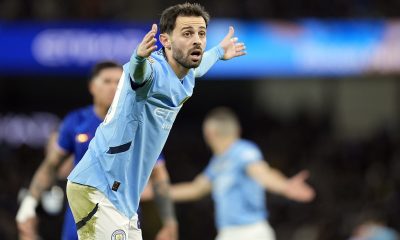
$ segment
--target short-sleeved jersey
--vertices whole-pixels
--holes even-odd
[[[192,68],[183,79],[179,79],[167,61],[164,52],[161,50],[153,53],[145,61],[146,67],[143,75],[146,76],[145,81],[134,79],[134,67],[142,60],[134,53],[129,64],[123,65],[123,73],[119,82],[115,97],[104,122],[100,124],[86,154],[72,172],[68,178],[71,182],[92,186],[103,192],[118,210],[130,218],[135,215],[138,208],[140,196],[147,182],[151,172],[161,151],[164,146],[177,114],[186,100],[192,95],[195,82],[195,72]],[[210,59],[215,59],[214,63],[223,56],[223,48],[217,47],[208,51],[212,53]]]
[[[58,144],[63,150],[74,155],[74,166],[79,162],[87,150],[90,142],[94,136],[97,128],[103,120],[97,116],[94,110],[94,106],[90,105],[70,112],[64,119],[59,129]],[[165,158],[162,152],[157,159],[157,164],[165,162]]]
[[[85,153],[88,147],[90,141],[94,136],[97,128],[103,120],[101,119],[95,114],[93,105],[91,105],[86,107],[75,110],[68,114],[64,119],[59,130],[58,145],[65,151],[69,153],[74,154],[74,166],[78,163]]]
[[[90,105],[70,112],[64,119],[59,129],[58,144],[63,150],[74,155],[74,166],[77,165],[87,150],[90,142],[94,136],[97,128],[103,120],[97,116],[94,110],[94,106]],[[64,217],[64,221],[62,235],[62,239],[65,240],[78,239],[75,223],[70,209],[68,207]],[[166,161],[162,153],[157,160],[157,164]]]
[[[255,181],[247,174],[246,169],[249,164],[262,160],[263,156],[257,145],[249,141],[240,139],[233,143],[227,151],[222,154],[213,156],[203,174],[212,182],[212,194],[215,205],[216,213],[216,222],[218,229],[233,226],[251,224],[265,220],[267,216],[265,197],[265,189]]]

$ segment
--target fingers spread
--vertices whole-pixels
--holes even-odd
[[[237,37],[234,37],[230,39],[231,41],[231,42],[235,43],[239,40],[238,39]]]
[[[157,49],[157,44],[156,46],[157,39],[155,38],[157,31],[157,25],[155,24],[153,24],[151,30],[143,37],[142,41],[138,47],[138,51],[137,52],[139,56],[144,57],[148,57],[151,53]]]
[[[234,30],[233,26],[230,26],[229,29],[227,36],[227,37],[232,38],[234,34]]]
[[[152,26],[151,33],[152,31],[155,35],[157,32],[157,24],[153,24]]]
[[[149,40],[145,45],[146,48],[148,49],[155,45],[156,41],[157,42],[156,38],[153,38]]]
[[[246,49],[246,47],[243,43],[239,43],[235,45],[235,50],[238,52],[242,51]]]
[[[156,35],[157,33],[157,24],[153,24],[151,29],[143,38],[142,42],[144,42],[146,43],[153,39]]]
[[[146,44],[151,41],[155,38],[155,33],[154,33],[150,31],[148,34],[146,34],[142,41],[145,45]]]

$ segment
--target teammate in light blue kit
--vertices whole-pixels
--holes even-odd
[[[265,205],[265,189],[297,201],[306,202],[312,200],[314,196],[314,190],[304,182],[307,177],[307,172],[302,172],[291,178],[287,179],[277,170],[272,168],[267,165],[259,148],[252,142],[240,138],[240,126],[237,118],[232,111],[226,108],[217,108],[209,113],[203,124],[203,131],[205,139],[214,154],[204,172],[198,176],[191,182],[172,185],[171,190],[171,196],[176,202],[197,200],[211,192],[215,203],[217,228],[218,232],[217,240],[274,240],[276,236],[266,220],[268,215]]]
[[[230,27],[229,32],[219,45],[206,52],[202,62],[203,52],[206,46],[206,33],[209,16],[199,4],[184,3],[170,7],[163,12],[160,22],[160,40],[163,48],[155,53],[157,25],[153,25],[151,31],[147,34],[134,52],[129,63],[124,65],[124,71],[120,80],[113,103],[103,123],[99,126],[86,154],[68,178],[67,195],[78,229],[79,239],[137,239],[141,239],[141,233],[137,225],[137,210],[140,196],[158,157],[165,143],[177,114],[185,101],[192,95],[195,79],[207,72],[212,65],[220,59],[229,59],[246,54],[244,43],[237,43],[237,38],[233,38],[234,29]]]

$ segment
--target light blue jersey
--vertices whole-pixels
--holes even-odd
[[[249,141],[240,139],[233,143],[227,151],[222,154],[213,156],[204,173],[212,183],[212,195],[214,200],[216,213],[216,220],[217,228],[220,229],[227,227],[252,224],[266,220],[267,216],[265,196],[264,188],[252,179],[246,172],[246,167],[250,164],[258,161],[262,161],[263,157],[261,152],[255,144]]]
[[[72,172],[68,178],[72,182],[95,187],[105,194],[120,212],[130,218],[136,214],[138,208],[140,196],[147,182],[158,157],[165,143],[177,114],[184,103],[192,94],[195,83],[195,78],[207,72],[212,65],[223,56],[223,48],[215,47],[204,54],[201,65],[195,70],[191,69],[183,79],[178,79],[165,57],[163,49],[152,53],[149,58],[143,59],[137,56],[135,51],[129,63],[123,66],[123,72],[113,102],[103,123],[99,126],[93,139],[90,143],[88,150],[82,159]],[[141,63],[145,64],[145,70],[142,74],[140,80],[134,78],[133,73],[135,68]]]

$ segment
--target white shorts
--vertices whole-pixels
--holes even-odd
[[[67,194],[68,200],[78,231],[78,238],[81,240],[128,240],[142,240],[142,234],[138,224],[138,216],[136,215],[130,219],[118,211],[112,203],[108,200],[106,196],[95,188],[70,182],[68,180],[67,187]]]
[[[255,223],[255,224],[239,226],[223,228],[224,229],[220,230],[216,239],[217,240],[275,240],[275,234],[268,222],[264,221],[263,222]]]

